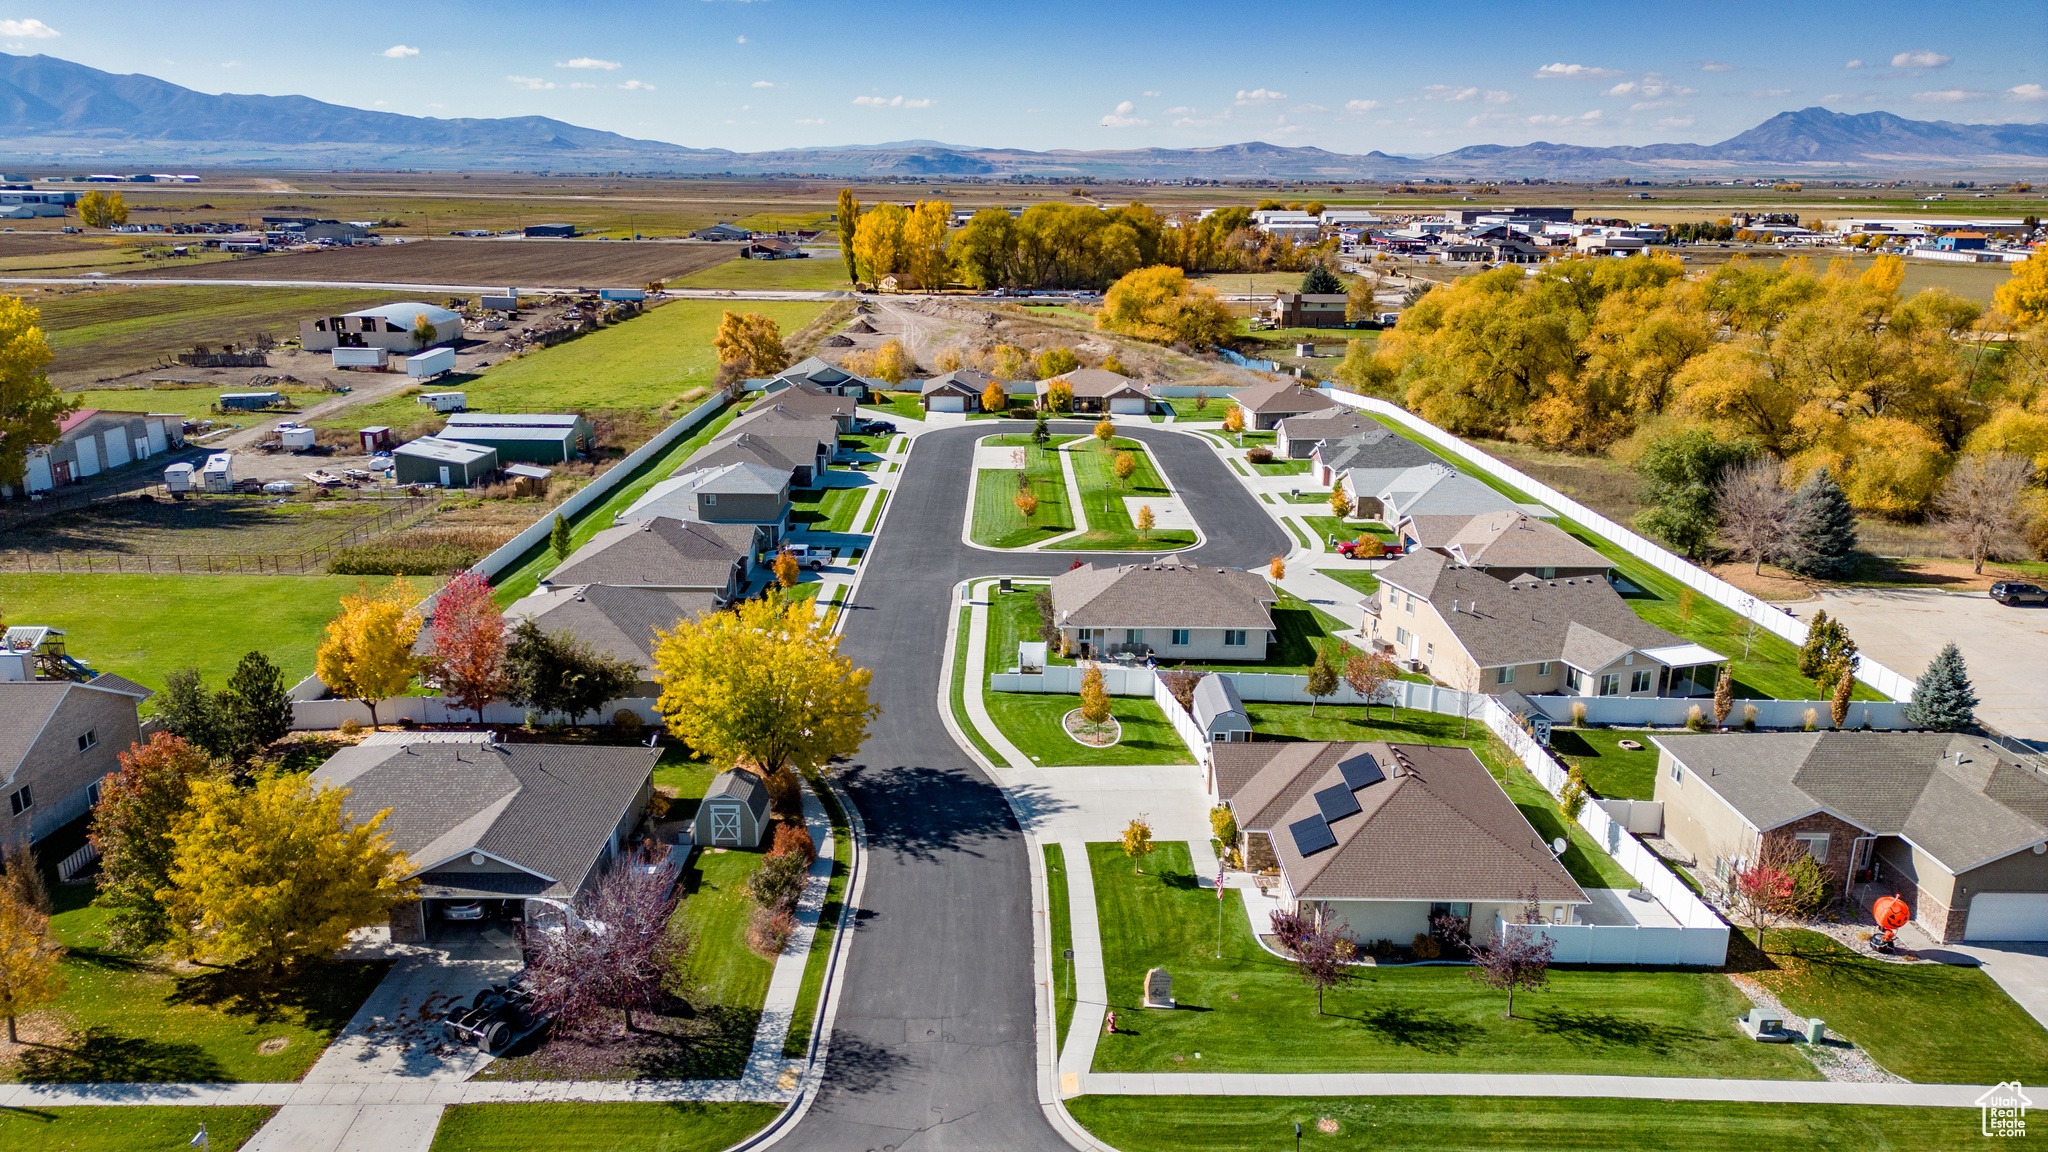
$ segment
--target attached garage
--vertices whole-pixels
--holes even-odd
[[[2048,893],[1999,893],[1976,893],[1971,899],[1964,931],[1964,941],[2048,941]]]
[[[1148,398],[1141,396],[1120,395],[1109,398],[1109,409],[1112,414],[1122,414],[1143,415],[1147,413],[1150,402]]]
[[[931,411],[960,413],[966,411],[966,402],[964,398],[956,395],[949,395],[941,394],[929,397],[929,406]]]

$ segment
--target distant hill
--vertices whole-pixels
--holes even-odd
[[[351,108],[299,96],[209,95],[141,74],[117,75],[52,57],[0,55],[0,155],[41,162],[70,154],[101,164],[158,162],[384,167],[612,169],[683,172],[790,173],[869,177],[1030,175],[1177,180],[1238,178],[1397,179],[1427,176],[1589,178],[1709,172],[1882,172],[1914,168],[2048,167],[2048,124],[1971,125],[1906,119],[1886,112],[1844,114],[1817,107],[1782,113],[1719,144],[1669,144],[1603,148],[1539,142],[1521,146],[1479,145],[1420,159],[1374,152],[1352,155],[1255,141],[1209,148],[1041,151],[952,145],[926,140],[745,153],[637,139],[541,117],[440,119]]]

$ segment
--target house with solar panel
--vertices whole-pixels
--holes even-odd
[[[1209,783],[1216,800],[1231,807],[1240,829],[1239,849],[1250,870],[1278,870],[1281,908],[1315,915],[1362,941],[1389,939],[1404,946],[1446,913],[1466,919],[1474,942],[1490,941],[1501,922],[1520,922],[1532,897],[1544,922],[1578,924],[1592,903],[1487,769],[1467,747],[1373,742],[1230,742],[1213,745]]]

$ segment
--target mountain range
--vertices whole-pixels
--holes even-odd
[[[1875,175],[1908,170],[2040,169],[2048,166],[2048,124],[1979,125],[1911,120],[1885,112],[1846,114],[1817,107],[1785,112],[1720,143],[1598,147],[1540,142],[1519,146],[1477,145],[1429,157],[1339,153],[1256,141],[1208,148],[1045,151],[954,145],[928,140],[742,153],[633,138],[542,117],[436,119],[353,108],[296,96],[205,94],[142,74],[118,75],[45,55],[0,55],[0,157],[14,163],[175,162],[189,164],[290,167],[539,168],[558,171],[613,170],[744,174],[797,173],[839,176],[1011,176],[1185,179],[1593,178],[1711,173]]]

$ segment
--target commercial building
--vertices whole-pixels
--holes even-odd
[[[500,460],[495,449],[489,446],[430,436],[411,441],[393,450],[394,481],[399,484],[430,484],[445,487],[471,487],[498,471]]]
[[[460,441],[495,448],[500,462],[563,463],[594,448],[594,432],[587,419],[578,414],[516,414],[459,412],[450,414],[446,426],[438,435],[443,439]]]

